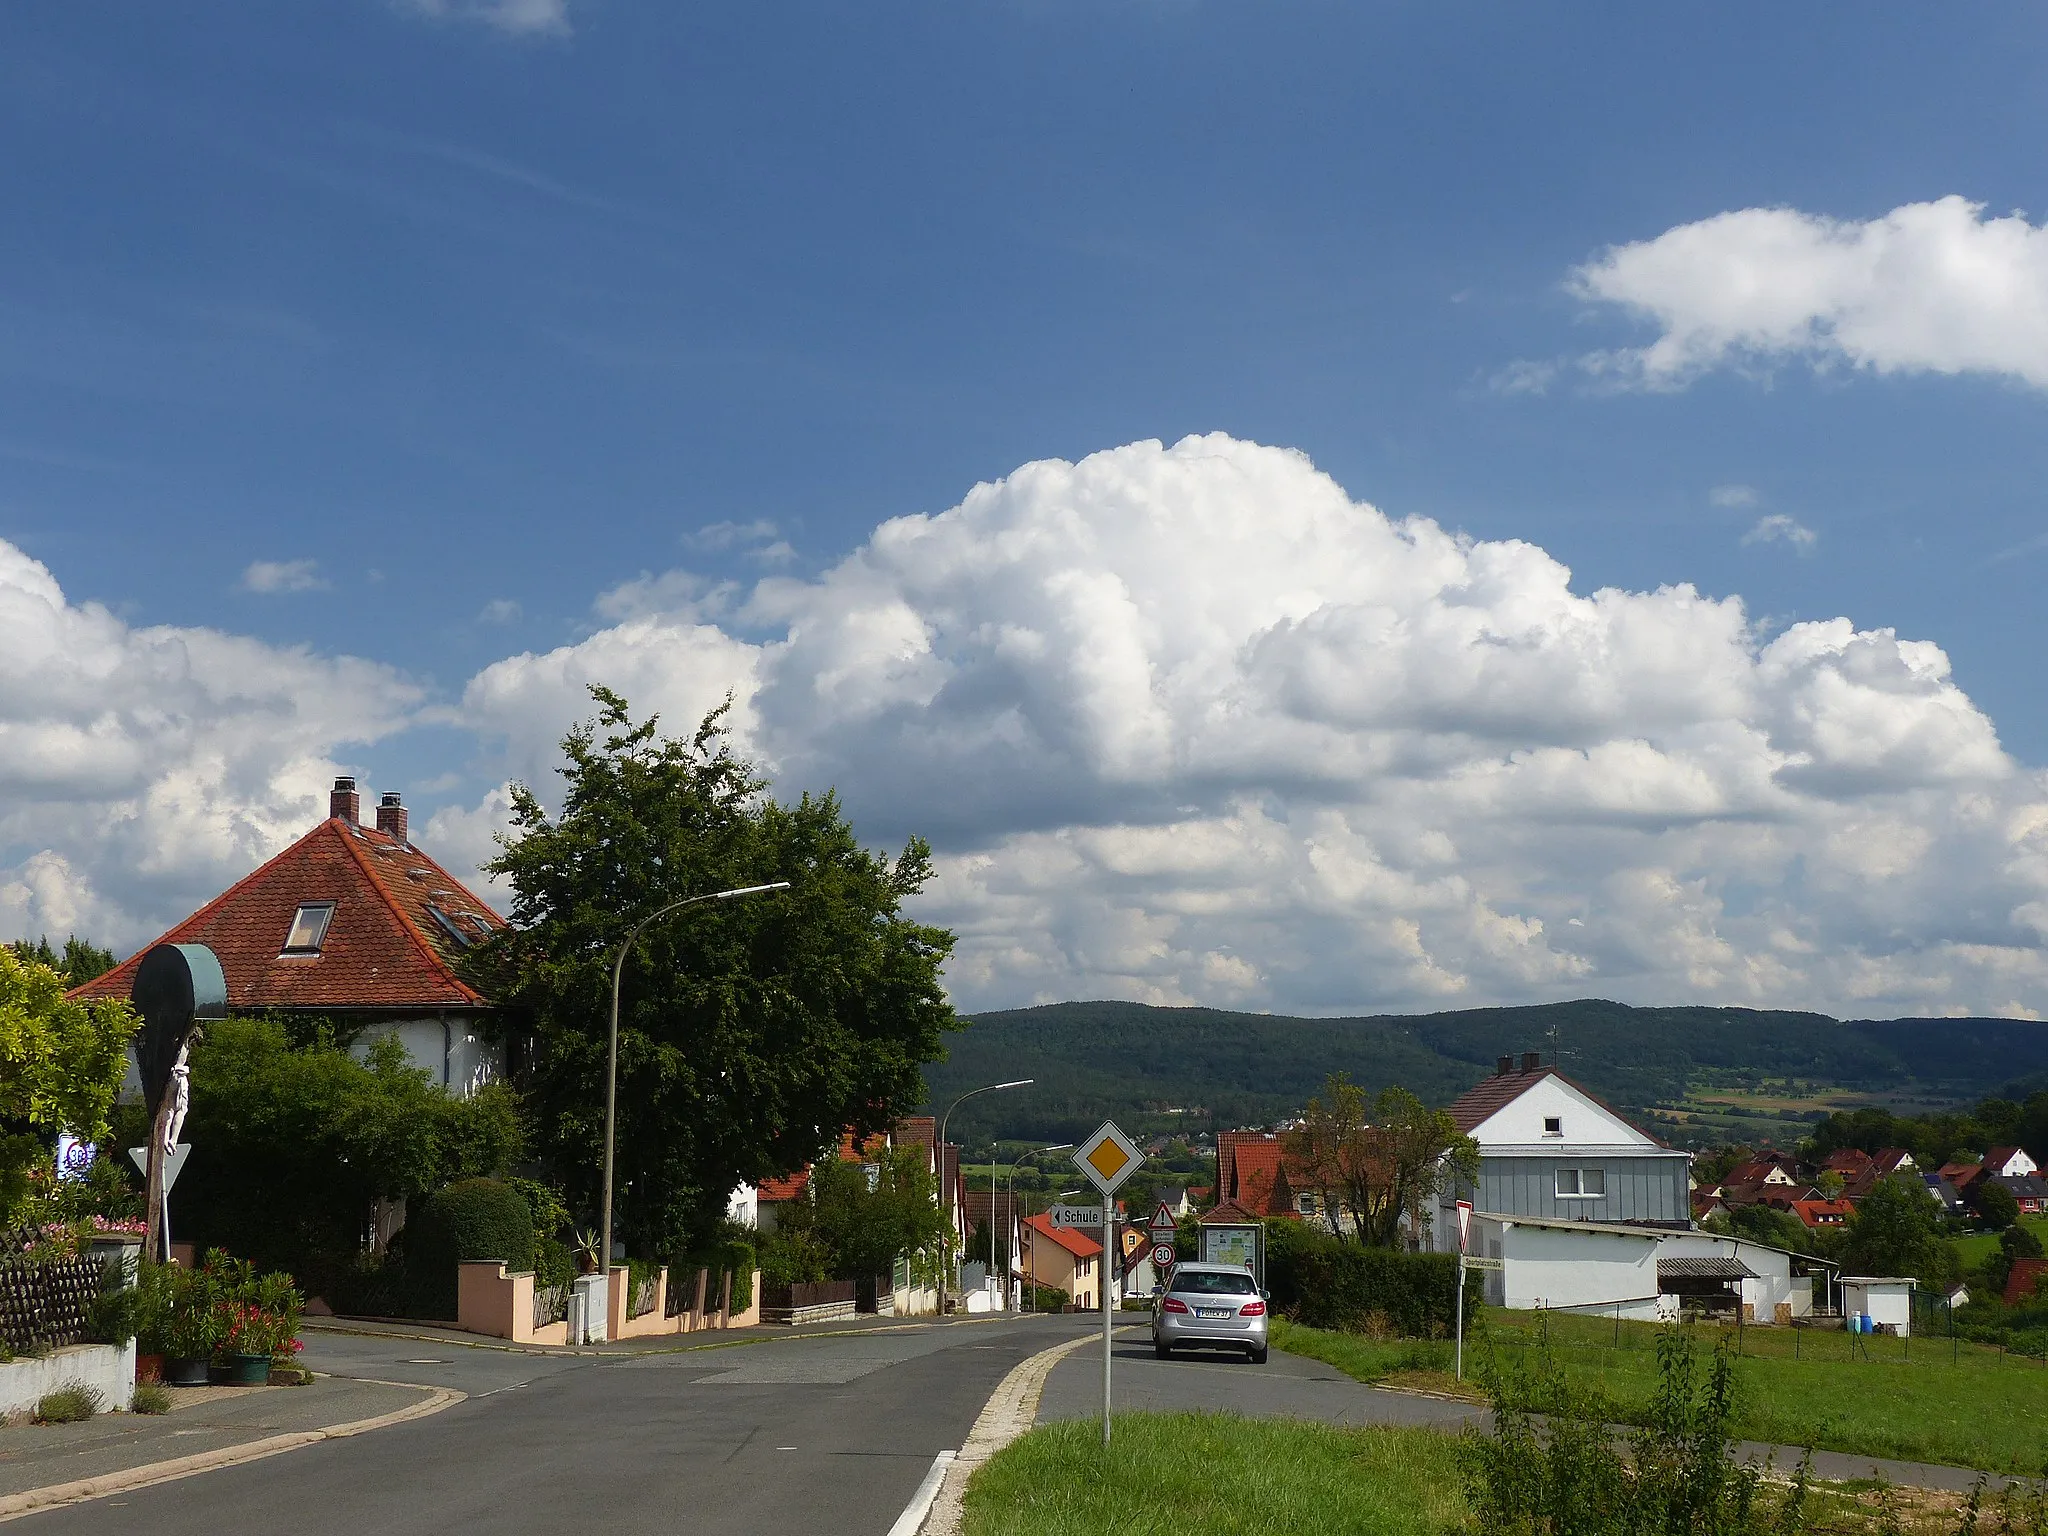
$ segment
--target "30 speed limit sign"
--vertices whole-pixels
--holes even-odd
[[[1174,1247],[1167,1243],[1158,1243],[1152,1248],[1150,1258],[1155,1269],[1166,1269],[1173,1265],[1175,1257]]]

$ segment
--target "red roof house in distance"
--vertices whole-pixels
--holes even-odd
[[[407,813],[396,793],[383,795],[373,827],[360,824],[360,798],[353,778],[335,780],[328,819],[112,971],[71,994],[82,999],[128,997],[142,953],[160,943],[204,943],[220,958],[233,1010],[329,1016],[397,1035],[413,1062],[453,1091],[466,1095],[504,1072],[503,1046],[487,1037],[493,1004],[459,974],[463,954],[507,925],[449,872],[410,843]]]
[[[1218,1179],[1215,1192],[1219,1203],[1234,1203],[1255,1217],[1299,1217],[1295,1191],[1289,1177],[1283,1141],[1276,1134],[1254,1131],[1225,1131],[1217,1135]]]

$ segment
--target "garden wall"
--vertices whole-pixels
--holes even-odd
[[[96,1389],[105,1408],[121,1412],[129,1409],[135,1375],[135,1345],[132,1339],[126,1345],[79,1345],[58,1349],[46,1356],[22,1358],[0,1366],[0,1420],[31,1416],[38,1402],[47,1394],[67,1387],[84,1386]]]

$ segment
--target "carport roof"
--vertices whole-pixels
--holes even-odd
[[[1678,1256],[1659,1260],[1657,1265],[1660,1282],[1667,1278],[1715,1280],[1761,1279],[1740,1260],[1726,1257]]]

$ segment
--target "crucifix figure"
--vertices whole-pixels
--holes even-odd
[[[144,1256],[152,1262],[168,1259],[168,1235],[165,1214],[164,1162],[174,1150],[190,1105],[189,1051],[198,1020],[223,1018],[228,1010],[225,979],[217,957],[206,946],[161,944],[147,952],[137,970],[130,996],[144,1020],[135,1051],[152,1128],[148,1149]]]

